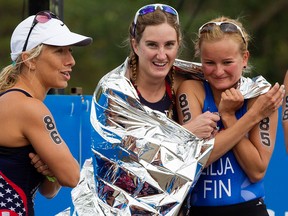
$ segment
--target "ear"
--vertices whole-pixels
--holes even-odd
[[[22,60],[24,65],[32,70],[36,70],[35,69],[34,59],[30,59],[29,60],[30,56],[27,52],[23,52],[21,55]]]
[[[248,64],[248,62],[250,54],[248,50],[244,52],[246,53],[243,54],[243,65],[245,68]]]
[[[138,45],[137,41],[133,38],[132,40],[131,38],[131,45],[134,52],[138,55]]]

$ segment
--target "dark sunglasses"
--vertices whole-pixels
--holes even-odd
[[[145,15],[150,13],[155,12],[158,7],[163,11],[171,14],[176,16],[178,25],[179,23],[179,16],[177,11],[172,7],[168,5],[162,4],[152,4],[144,6],[137,11],[135,15],[133,24],[134,24],[133,32],[133,36],[135,36],[135,32],[137,20],[139,16]]]
[[[55,14],[49,11],[41,11],[37,13],[34,18],[33,22],[26,39],[23,47],[22,52],[26,51],[26,50],[28,43],[29,38],[31,33],[33,29],[36,25],[38,23],[45,23],[52,19],[53,18],[59,19]]]
[[[226,33],[238,33],[240,32],[242,38],[245,44],[246,44],[246,42],[243,31],[242,30],[239,26],[231,22],[224,21],[222,22],[209,22],[202,25],[199,29],[199,37],[201,33],[211,32],[215,26],[219,26],[222,32]]]

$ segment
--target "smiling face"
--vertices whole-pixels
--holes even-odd
[[[66,88],[70,79],[70,74],[72,71],[72,67],[75,65],[75,61],[72,55],[70,46],[61,47],[44,45],[41,54],[35,58],[35,63],[36,75],[39,80],[45,88],[49,89],[50,88]]]
[[[179,47],[179,43],[177,39],[177,34],[174,28],[166,23],[158,25],[151,25],[146,27],[144,31],[141,39],[138,44],[133,38],[132,44],[134,51],[137,55],[139,59],[138,71],[138,75],[137,75],[139,79],[144,78],[149,78],[155,80],[164,79],[168,73],[172,66],[177,55]]]
[[[201,55],[201,59],[203,71],[205,78],[210,84],[212,88],[219,91],[223,91],[227,89],[235,86],[241,77],[243,68],[247,65],[248,60],[249,56],[249,52],[247,51],[243,54],[240,52],[239,43],[232,38],[225,37],[221,39],[214,41],[203,41],[200,48]]]

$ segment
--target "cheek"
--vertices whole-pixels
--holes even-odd
[[[178,49],[176,49],[172,51],[170,55],[171,59],[176,59],[176,58],[178,54]]]
[[[172,48],[167,50],[168,55],[172,58],[176,58],[178,56],[179,50],[179,46],[177,45],[173,47]]]
[[[233,75],[238,78],[239,77],[242,75],[242,67],[238,67],[240,66],[238,65],[234,64],[236,65],[232,65],[228,68],[230,69],[228,70],[231,75]]]
[[[213,72],[213,66],[205,65],[206,64],[202,65],[202,68],[204,75],[211,75]]]
[[[149,59],[153,56],[153,52],[152,52],[148,49],[138,49],[136,53],[138,55],[139,59]]]

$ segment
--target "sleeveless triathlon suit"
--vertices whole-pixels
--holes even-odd
[[[35,153],[35,151],[31,145],[20,147],[6,147],[0,146],[0,215],[15,216],[34,216],[34,205],[33,201],[36,192],[40,184],[44,179],[45,177],[41,174],[37,172],[33,165],[31,165],[31,160],[28,155],[32,152]],[[32,97],[30,94],[20,89],[11,89],[7,91],[0,94],[0,98],[4,94],[13,91],[17,91],[21,92],[28,97]],[[3,121],[2,124],[6,124]]]
[[[238,163],[231,149],[224,155],[208,167],[204,169],[192,192],[190,199],[191,206],[222,206],[241,203],[263,197],[264,195],[264,188],[262,180],[256,183],[250,182],[247,176]],[[213,112],[219,112],[215,104],[211,88],[207,82],[204,82],[204,84],[206,95],[202,112],[208,111]],[[245,100],[243,105],[236,113],[237,119],[241,118],[247,111],[247,100]],[[225,130],[221,121],[217,123],[220,130]]]
[[[160,101],[153,103],[149,102],[143,98],[140,92],[139,92],[137,88],[132,81],[131,81],[135,88],[139,97],[141,103],[146,106],[154,110],[156,110],[166,114],[166,116],[168,112],[172,105],[173,109],[172,111],[173,113],[173,120],[177,122],[178,118],[176,110],[173,105],[173,96],[171,87],[171,83],[169,78],[167,75],[165,82],[166,87],[166,91],[163,97]]]

